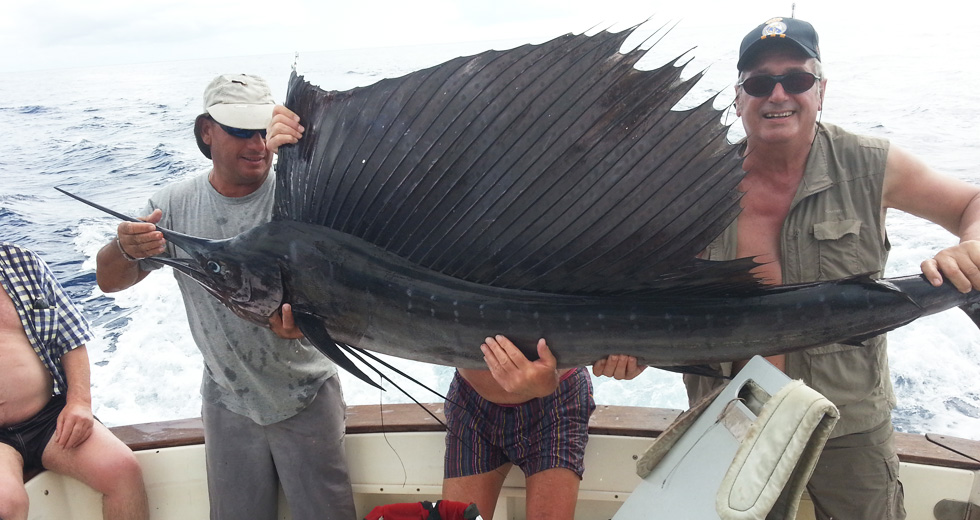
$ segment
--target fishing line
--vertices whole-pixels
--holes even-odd
[[[475,454],[476,450],[467,440],[457,435],[449,429],[447,425],[422,403],[417,400],[403,388],[396,383],[389,377],[384,374],[376,367],[364,359],[363,355],[417,384],[446,401],[463,408],[461,404],[454,401],[383,360],[369,351],[350,345],[338,343],[338,346],[357,360],[377,373],[382,380],[386,380],[394,386],[417,405],[438,423],[442,426],[447,435],[452,435],[464,445],[471,453]],[[382,413],[382,432],[388,442],[384,426]],[[383,403],[379,403],[379,404],[383,411]]]
[[[376,372],[382,380],[386,380],[424,410],[431,417],[444,427],[446,427],[445,423],[436,416],[421,403],[400,386],[374,366],[367,362],[361,355],[362,354],[383,365],[387,368],[410,380],[444,399],[448,399],[444,396],[436,391],[365,350],[349,345],[337,343],[341,348],[356,359]]]
[[[477,454],[477,449],[465,439],[449,429],[447,425],[430,410],[377,368],[364,359],[364,356],[382,365],[386,368],[413,382],[446,401],[466,410],[475,415],[480,415],[485,422],[490,423],[491,419],[485,412],[478,407],[466,407],[424,384],[396,367],[386,362],[369,351],[355,346],[337,343],[341,348],[357,360],[377,373],[382,380],[387,380],[443,427],[446,434],[454,437],[472,454]],[[509,473],[510,467],[504,472],[501,466],[490,470],[498,473],[504,477]],[[589,378],[577,383],[572,389],[577,390],[584,384],[588,384]],[[382,431],[387,443],[388,441],[384,427],[382,413]],[[481,431],[477,434],[486,439],[485,433]],[[509,465],[514,466],[513,461],[507,461]],[[379,408],[383,409],[383,403],[379,403]],[[397,451],[392,448],[397,457]]]
[[[477,452],[468,442],[451,431],[445,423],[430,410],[416,399],[404,389],[374,366],[366,361],[361,355],[365,356],[378,363],[427,390],[446,401],[463,408],[461,404],[451,399],[426,385],[380,358],[369,351],[354,346],[343,344],[338,344],[344,350],[356,359],[376,372],[382,380],[386,380],[410,399],[438,423],[442,426],[446,433],[455,436],[468,449],[473,453]]]
[[[380,377],[387,379],[391,382],[391,379],[386,377],[376,368],[372,366],[359,355],[362,354],[367,357],[376,362],[422,387],[439,397],[443,399],[448,399],[446,396],[431,388],[422,383],[413,377],[407,374],[396,367],[386,362],[369,351],[361,348],[349,345],[342,345],[347,352],[379,374]],[[404,391],[401,388],[396,386],[397,389]]]
[[[392,444],[390,440],[387,436],[387,430],[386,432],[383,402],[383,395],[384,389],[379,387],[379,414],[381,426],[381,432],[385,441],[398,460],[403,472],[403,478],[402,487],[404,488],[407,483],[407,469],[397,450]],[[382,385],[386,378],[382,375]]]

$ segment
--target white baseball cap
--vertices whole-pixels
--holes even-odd
[[[212,158],[210,146],[202,140],[202,122],[208,117],[225,126],[249,130],[265,130],[271,121],[275,102],[265,80],[257,76],[242,74],[224,74],[216,77],[206,88],[204,94],[204,112],[195,119],[194,134],[199,148],[208,159]]]
[[[242,74],[225,74],[217,77],[209,84],[204,93],[204,109],[215,121],[227,126],[244,129],[265,129],[271,121],[273,108],[276,104],[265,80],[257,76]]]

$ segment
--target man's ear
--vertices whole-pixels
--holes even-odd
[[[212,137],[211,132],[213,131],[214,125],[212,125],[210,120],[204,119],[201,122],[201,126],[200,131],[202,140],[206,145],[211,146],[212,144]]]

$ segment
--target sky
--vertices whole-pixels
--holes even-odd
[[[881,21],[906,10],[895,8],[905,1],[849,0],[754,0],[739,3],[717,0],[343,0],[30,0],[8,3],[0,20],[0,73],[9,72],[179,60],[425,44],[515,39],[534,44],[568,32],[582,32],[594,26],[624,28],[651,18],[692,31],[721,28],[732,31],[733,47],[749,29],[772,16],[788,16],[795,3],[796,16],[818,24],[823,19],[853,18],[855,30],[882,31]],[[926,5],[967,5],[965,1],[939,0]],[[921,11],[922,2],[916,2],[916,13]],[[949,23],[956,15],[936,23]]]

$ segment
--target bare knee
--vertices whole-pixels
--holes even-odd
[[[25,488],[18,483],[15,485],[0,485],[0,519],[5,520],[22,520],[27,518],[29,502],[29,499]]]
[[[134,454],[128,450],[120,450],[102,459],[97,465],[91,466],[81,472],[80,479],[93,489],[108,497],[131,493],[134,490],[143,490],[142,470]]]
[[[109,480],[110,487],[117,491],[123,490],[138,489],[142,490],[144,485],[143,481],[142,470],[134,454],[127,450],[116,455],[112,460],[104,469],[104,473]]]

